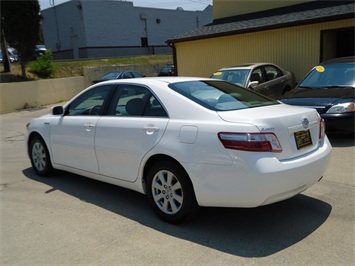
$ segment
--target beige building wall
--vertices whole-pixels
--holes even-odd
[[[279,65],[285,69],[292,71],[295,75],[297,80],[301,79],[313,66],[319,63],[321,44],[321,31],[325,30],[349,27],[354,27],[355,23],[353,19],[342,20],[315,24],[278,29],[220,37],[191,41],[175,43],[177,54],[177,66],[179,76],[196,76],[209,77],[219,68],[243,63],[264,62],[271,62]]]
[[[217,19],[234,16],[261,11],[292,5],[298,4],[306,2],[311,2],[315,0],[273,0],[269,1],[263,0],[213,0],[213,19]]]

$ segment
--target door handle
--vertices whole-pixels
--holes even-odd
[[[144,129],[142,130],[147,131],[145,132],[149,135],[152,135],[154,132],[159,131],[159,127],[157,127],[153,125],[148,125],[142,128]]]
[[[95,129],[95,125],[91,123],[87,123],[83,125],[85,126],[84,127],[87,132],[91,131],[94,127]]]

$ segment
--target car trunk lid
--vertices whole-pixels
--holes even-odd
[[[222,111],[218,112],[219,116],[225,121],[233,123],[246,123],[255,125],[261,133],[273,133],[279,141],[283,151],[274,154],[280,160],[290,159],[307,153],[317,148],[318,147],[320,126],[319,125],[319,116],[314,109],[281,104],[277,105],[253,108],[231,111]]]

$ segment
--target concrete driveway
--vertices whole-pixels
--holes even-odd
[[[114,186],[64,172],[58,172],[50,178],[41,178],[35,175],[26,154],[23,140],[26,123],[32,118],[49,112],[49,108],[37,110],[27,110],[1,115],[1,182],[0,186],[1,226],[0,261],[1,265],[209,265],[354,265],[355,261],[354,221],[355,185],[354,159],[355,158],[354,137],[330,136],[334,148],[330,165],[322,181],[312,187],[302,194],[284,202],[253,209],[203,208],[195,219],[178,226],[167,224],[159,220],[152,212],[144,195]]]

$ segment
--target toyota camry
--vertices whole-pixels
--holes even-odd
[[[157,77],[107,81],[93,85],[80,93],[63,106],[53,106],[50,114],[32,120],[27,126],[26,142],[29,157],[34,171],[41,176],[50,175],[55,168],[127,188],[146,194],[154,212],[162,219],[171,223],[178,223],[195,213],[198,206],[231,207],[255,207],[269,204],[290,198],[302,192],[320,180],[326,170],[330,158],[331,146],[325,133],[324,122],[315,109],[287,105],[252,91],[222,80],[186,77]]]

